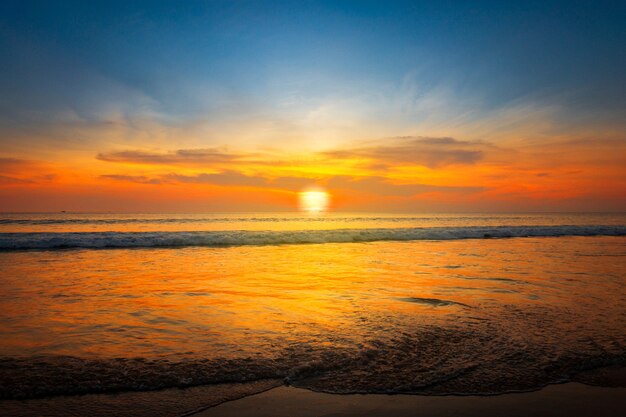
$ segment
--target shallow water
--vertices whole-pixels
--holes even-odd
[[[346,227],[371,235],[373,230],[386,230],[388,239],[353,243],[302,244],[297,240],[278,245],[268,241],[252,247],[235,243],[227,247],[183,245],[163,248],[147,245],[102,249],[45,247],[49,250],[6,250],[0,253],[0,395],[5,398],[125,390],[139,390],[280,377],[294,385],[332,392],[488,393],[529,389],[568,379],[581,370],[626,362],[626,220],[618,215],[410,216],[390,216],[307,218],[268,216],[218,218],[215,222],[168,219],[165,215],[90,216],[4,215],[0,240],[41,239],[52,233],[89,240],[94,233],[110,232],[130,234],[192,231],[214,233],[229,228],[243,233],[321,233],[344,236]],[[467,239],[468,228],[481,237],[488,231],[521,230],[507,239]],[[414,240],[389,237],[390,230],[412,230]],[[433,229],[449,233],[432,241]],[[595,231],[575,237],[577,230]]]

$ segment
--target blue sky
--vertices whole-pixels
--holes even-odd
[[[417,77],[422,93],[444,86],[461,99],[472,98],[486,111],[519,100],[534,100],[567,107],[575,119],[577,112],[594,112],[599,119],[618,119],[626,109],[626,32],[623,28],[626,12],[624,2],[346,2],[22,2],[3,2],[0,53],[3,66],[0,90],[10,112],[27,113],[33,109],[71,107],[96,120],[109,106],[120,106],[127,113],[146,111],[146,106],[165,120],[180,120],[221,113],[226,104],[244,112],[253,112],[256,105],[267,109],[295,99],[301,105],[333,95],[384,94],[400,87],[407,76]],[[129,103],[129,96],[143,102]]]

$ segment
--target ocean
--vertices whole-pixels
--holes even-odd
[[[626,214],[326,214],[312,217],[300,214],[183,214],[3,213],[0,219],[0,399],[16,399],[60,395],[150,390],[211,384],[279,379],[294,386],[335,393],[490,394],[538,389],[544,385],[572,380],[585,371],[626,364]]]

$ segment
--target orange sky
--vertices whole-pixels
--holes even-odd
[[[523,139],[502,141],[498,144],[484,140],[465,140],[448,137],[404,136],[357,141],[307,151],[270,149],[259,146],[240,146],[157,148],[148,143],[126,147],[111,145],[101,139],[102,152],[80,150],[64,153],[40,151],[43,155],[29,157],[27,152],[14,152],[12,156],[0,158],[0,195],[4,211],[290,211],[298,209],[297,192],[312,186],[324,187],[332,196],[331,209],[337,211],[409,212],[512,211],[619,211],[626,207],[625,164],[626,147],[620,138],[550,138],[535,142]]]

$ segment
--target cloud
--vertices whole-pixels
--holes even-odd
[[[410,196],[433,192],[458,193],[471,193],[485,191],[485,187],[440,186],[417,183],[396,184],[384,177],[377,176],[365,177],[336,176],[327,181],[327,186],[332,189],[344,189],[367,192],[384,196]]]
[[[100,175],[100,178],[121,181],[131,182],[143,184],[161,184],[162,182],[159,178],[149,178],[145,176],[118,175],[112,174],[107,175]]]
[[[316,177],[304,174],[298,175],[273,176],[261,170],[255,174],[242,173],[254,165],[271,165],[282,164],[290,160],[288,155],[249,154],[228,152],[217,148],[202,149],[184,149],[161,153],[138,151],[126,151],[98,154],[98,160],[143,164],[190,166],[212,165],[219,171],[211,173],[184,173],[172,172],[149,177],[142,175],[104,175],[100,178],[146,184],[208,184],[220,186],[267,188],[297,191],[315,184],[324,186],[332,190],[349,190],[387,196],[410,196],[428,193],[473,193],[483,191],[485,187],[473,186],[445,186],[424,184],[413,179],[398,180],[381,175],[335,175],[328,173]],[[473,164],[482,159],[487,149],[498,149],[486,143],[460,140],[450,137],[418,137],[408,136],[376,141],[372,144],[312,153],[316,163],[335,163],[337,159],[358,158],[367,159],[367,166],[380,172],[390,167],[420,165],[438,169],[450,165]]]
[[[473,164],[482,159],[487,149],[495,149],[495,146],[480,142],[461,141],[450,137],[397,137],[376,141],[374,145],[348,147],[318,152],[311,154],[324,159],[336,159],[359,158],[371,160],[369,166],[383,170],[389,166],[406,165],[420,165],[432,168],[439,168],[451,165]],[[268,154],[260,153],[230,152],[220,148],[199,148],[197,149],[182,149],[165,152],[150,152],[138,150],[129,150],[99,153],[96,158],[103,161],[134,164],[188,166],[192,167],[230,164],[283,165],[290,159],[289,155],[272,153]]]
[[[374,161],[379,165],[383,164],[390,165],[420,165],[432,168],[438,168],[451,165],[473,164],[484,158],[485,151],[490,145],[480,142],[461,141],[453,138],[447,137],[434,138],[430,137],[397,137],[388,139],[389,143],[373,146],[334,150],[323,152],[325,156],[342,159],[347,158],[366,158]]]
[[[189,175],[169,174],[162,177],[167,180],[184,183],[195,183],[210,184],[226,186],[242,186],[283,189],[298,191],[307,186],[312,184],[314,181],[308,178],[285,176],[287,177],[267,178],[260,176],[250,176],[234,171],[227,170],[219,173],[208,174],[204,173],[188,176]]]
[[[162,165],[202,165],[218,163],[227,163],[242,158],[246,155],[225,152],[215,148],[208,148],[206,149],[183,149],[165,153],[157,153],[131,150],[98,154],[96,158],[103,161],[112,162],[118,162],[139,164]]]
[[[33,183],[33,181],[29,179],[23,179],[2,175],[0,175],[0,184],[29,184]]]
[[[264,178],[255,176],[250,176],[234,171],[225,171],[218,173],[202,173],[194,175],[170,174],[164,175],[163,178],[171,182],[205,184],[209,184],[231,186],[242,186],[240,185],[257,187],[267,185],[268,180]]]
[[[152,178],[144,176],[120,175],[101,175],[100,178],[112,180],[146,184],[207,184],[225,186],[237,186],[267,188],[285,189],[294,191],[298,191],[315,182],[311,179],[299,177],[287,177],[267,178],[260,176],[253,176],[247,175],[231,170],[227,170],[217,173],[203,173],[192,175],[186,175],[173,173],[161,175],[157,177]]]
[[[222,186],[232,186],[279,189],[294,191],[299,191],[314,184],[320,184],[332,190],[337,189],[365,192],[385,196],[410,196],[433,192],[458,193],[470,193],[484,191],[485,187],[472,187],[440,186],[417,183],[396,184],[384,177],[377,176],[367,177],[354,177],[345,175],[335,176],[322,180],[316,180],[309,178],[288,176],[273,178],[268,178],[243,174],[235,171],[228,170],[217,173],[203,173],[192,175],[187,175],[172,173],[152,178],[144,176],[120,175],[101,175],[99,178],[144,184],[206,184]]]
[[[0,158],[0,184],[4,185],[15,184],[36,184],[36,183],[53,181],[57,176],[56,174],[48,173],[41,173],[41,172],[50,168],[47,164],[43,162],[16,158],[6,157],[4,158]]]
[[[0,172],[6,173],[9,172],[13,172],[22,170],[35,168],[39,166],[39,162],[29,160],[14,158],[6,157],[8,158],[0,158]]]

